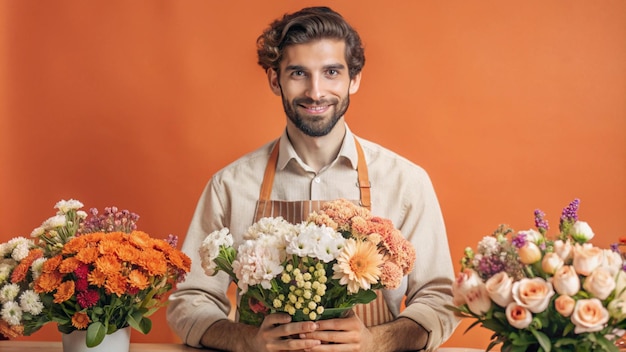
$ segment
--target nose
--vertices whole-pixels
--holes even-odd
[[[324,97],[323,90],[323,81],[321,76],[316,74],[317,75],[312,75],[308,81],[308,84],[306,92],[306,96],[307,96],[316,101],[317,101]]]

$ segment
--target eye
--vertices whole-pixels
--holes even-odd
[[[328,75],[331,76],[335,76],[339,74],[339,71],[335,69],[329,69],[327,72]]]
[[[306,75],[305,71],[301,70],[296,70],[292,72],[291,75],[297,77],[304,77]]]

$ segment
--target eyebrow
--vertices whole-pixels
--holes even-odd
[[[324,71],[325,70],[329,70],[330,69],[337,70],[346,69],[346,66],[342,64],[338,63],[336,64],[331,64],[323,66]],[[306,67],[305,67],[301,65],[289,65],[285,67],[286,72],[287,71],[307,71]]]

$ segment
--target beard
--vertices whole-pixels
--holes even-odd
[[[319,137],[327,135],[335,126],[339,120],[346,112],[349,106],[349,93],[341,100],[334,98],[332,99],[316,101],[310,98],[297,98],[290,102],[281,94],[284,109],[285,113],[291,122],[301,131],[305,134],[311,137]],[[331,105],[330,118],[326,118],[326,116],[308,116],[298,113],[298,105]]]

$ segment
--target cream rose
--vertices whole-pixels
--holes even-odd
[[[521,263],[528,265],[533,264],[541,260],[541,251],[535,243],[531,242],[527,242],[525,245],[518,249],[518,253]]]
[[[571,318],[572,323],[576,326],[574,332],[577,334],[588,332],[594,332],[602,330],[604,326],[609,320],[609,313],[607,309],[603,307],[601,301],[596,298],[582,299],[577,301],[573,312]]]
[[[470,269],[465,269],[458,274],[452,286],[453,299],[453,303],[458,306],[461,305],[466,304],[465,294],[473,287],[478,286],[482,281],[478,275],[474,270]]]
[[[584,280],[583,287],[585,290],[593,296],[601,300],[605,299],[612,293],[616,286],[616,283],[614,277],[609,270],[603,267],[598,267]]]
[[[550,274],[554,274],[564,263],[563,259],[555,252],[549,252],[544,255],[542,262],[542,268],[545,273]]]
[[[507,305],[505,311],[507,320],[512,327],[519,329],[523,329],[529,326],[532,321],[532,313],[526,308],[521,306],[514,302]]]
[[[588,223],[583,221],[576,221],[572,227],[571,232],[572,237],[577,241],[586,242],[590,240],[594,237],[594,233]]]
[[[512,289],[513,298],[517,304],[528,309],[533,313],[539,313],[545,310],[550,302],[551,297],[555,294],[552,284],[541,278],[525,278],[514,283]]]
[[[513,279],[505,272],[503,271],[496,274],[487,280],[485,284],[489,297],[498,305],[502,307],[506,307],[509,303],[513,301],[512,294],[512,289]]]
[[[569,240],[565,241],[565,242],[561,240],[556,240],[554,243],[554,252],[558,254],[564,261],[566,261],[571,258],[573,246]]]
[[[578,293],[580,289],[581,284],[580,279],[573,266],[565,265],[556,271],[552,279],[552,283],[556,292],[562,295],[567,295],[572,296]]]
[[[623,261],[622,257],[620,253],[609,249],[603,249],[603,255],[604,253],[603,260],[601,266],[606,268],[610,271],[612,275],[616,276],[619,272],[623,272],[622,268],[623,266]]]
[[[490,310],[492,305],[492,302],[489,296],[485,287],[484,283],[481,282],[481,284],[472,288],[466,292],[464,296],[468,306],[469,310],[475,314],[480,315],[484,314]]]
[[[525,235],[525,240],[529,242],[537,243],[541,240],[543,239],[543,235],[541,235],[541,233],[534,229],[528,229],[530,230],[522,231],[518,232],[518,235]]]
[[[581,245],[577,243],[573,248],[573,265],[577,273],[582,275],[587,276],[594,270],[601,265],[604,257],[603,250],[588,243]]]
[[[560,295],[555,301],[555,309],[556,309],[558,313],[565,317],[569,317],[572,313],[574,309],[576,302],[573,298],[567,295]]]

